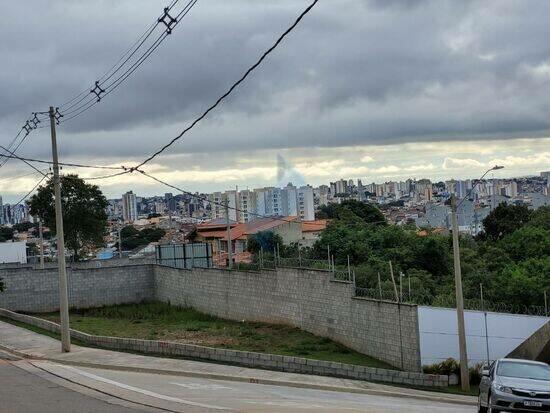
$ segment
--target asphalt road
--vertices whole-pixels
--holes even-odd
[[[472,413],[476,411],[475,407],[405,398],[317,390],[198,378],[118,371],[66,366],[45,362],[36,362],[32,364],[22,361],[11,364],[0,359],[0,413],[76,413],[115,412],[128,413],[141,411],[156,412],[161,411],[135,403],[158,407],[177,412],[263,412],[267,413],[332,412],[391,413],[395,412],[422,413],[434,412],[449,413]]]
[[[8,363],[10,356],[0,352],[0,413],[7,413],[119,413],[154,412],[161,411],[138,407],[133,408],[115,404],[120,402],[115,399],[108,401],[99,399],[92,396],[95,392],[85,389],[78,391],[73,390]],[[110,398],[98,393],[97,397]],[[83,394],[84,391],[91,395]]]

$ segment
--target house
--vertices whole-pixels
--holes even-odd
[[[300,241],[300,246],[305,247],[312,247],[316,240],[319,238],[322,231],[325,230],[328,224],[329,220],[325,219],[319,219],[321,220],[309,221],[302,221],[302,237]]]
[[[250,259],[250,255],[247,251],[248,240],[250,236],[263,231],[270,231],[282,238],[284,244],[288,244],[300,242],[302,238],[302,223],[294,216],[288,217],[272,217],[258,219],[245,223],[230,222],[231,249],[235,262],[248,262]],[[228,251],[227,224],[224,218],[219,218],[197,226],[197,241],[202,242],[207,242],[212,244],[212,250],[215,257],[226,256]]]

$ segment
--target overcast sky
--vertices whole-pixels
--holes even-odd
[[[550,168],[550,24],[550,1],[503,0],[321,0],[300,25],[266,61],[224,104],[163,156],[156,159],[147,170],[185,189],[207,191],[277,184],[277,155],[282,156],[306,182],[316,185],[340,178],[360,178],[365,182],[426,177],[434,179],[477,177],[496,162],[507,167],[494,177],[534,174]],[[61,160],[127,166],[149,155],[180,132],[233,83],[294,20],[310,0],[201,0],[153,55],[122,86],[83,115],[59,127],[58,136]],[[49,105],[59,105],[91,86],[130,46],[160,14],[166,3],[149,0],[48,0],[5,3],[0,14],[0,144],[8,144],[32,111],[46,110]],[[29,172],[26,166],[13,159],[0,170],[0,194],[11,203],[34,186],[37,176],[9,179]],[[132,189],[140,195],[161,194],[170,190],[134,175],[97,182],[110,198]],[[49,132],[46,127],[32,133],[18,153],[30,157],[51,158]],[[83,176],[105,173],[80,170]]]

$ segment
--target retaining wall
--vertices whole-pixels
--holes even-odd
[[[115,266],[96,268],[67,268],[69,299],[69,305],[73,308],[88,308],[114,304],[131,303],[154,299],[154,288],[153,265],[137,265]],[[47,268],[43,270],[33,270],[29,268],[9,268],[0,270],[0,276],[5,284],[5,291],[0,294],[0,307],[14,311],[35,312],[51,312],[59,309],[59,281],[57,268]]]
[[[155,265],[155,296],[159,300],[178,305],[192,307],[203,312],[228,319],[280,323],[294,326],[317,335],[328,337],[353,349],[408,371],[421,371],[417,306],[359,298],[354,298],[354,288],[352,283],[331,280],[330,273],[323,271],[283,268],[272,271],[253,272],[231,271],[216,269],[196,269],[189,271]]]
[[[360,352],[376,358],[407,371],[421,371],[417,306],[359,298],[354,298],[354,288],[351,283],[331,280],[330,272],[285,268],[272,271],[253,272],[204,269],[182,270],[150,264],[141,265],[107,266],[100,268],[72,268],[68,271],[69,287],[69,305],[74,308],[86,308],[156,299],[178,305],[192,307],[206,313],[229,319],[278,323],[294,326],[317,335],[330,338]],[[6,284],[6,291],[0,294],[0,307],[13,311],[36,312],[47,312],[59,309],[57,269],[34,270],[27,268],[0,269],[0,276]]]
[[[71,337],[93,346],[116,350],[136,351],[140,353],[182,357],[228,363],[255,368],[261,368],[296,373],[320,375],[362,380],[431,387],[448,387],[448,376],[442,375],[432,375],[414,372],[406,372],[353,365],[341,363],[278,355],[223,349],[169,342],[111,337],[90,335],[76,330],[71,329]],[[56,323],[34,317],[0,309],[0,316],[35,326],[56,333],[60,333],[60,326]]]

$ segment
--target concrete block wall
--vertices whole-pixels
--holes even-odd
[[[342,363],[270,354],[214,348],[180,343],[101,336],[92,335],[71,329],[71,337],[93,346],[116,350],[134,351],[147,354],[175,356],[233,364],[255,368],[262,368],[295,373],[310,374],[361,380],[430,387],[447,387],[449,383],[448,375],[432,375],[415,372],[406,372],[353,365]],[[0,316],[39,327],[52,332],[59,333],[60,329],[58,324],[42,319],[5,310],[0,308]]]
[[[69,305],[73,308],[89,308],[112,304],[131,303],[154,299],[154,289],[153,264],[137,265],[115,266],[99,268],[68,268]],[[59,310],[59,297],[58,288],[59,284],[57,268],[47,268],[43,270],[34,270],[27,268],[9,268],[0,270],[0,276],[5,284],[5,291],[0,294],[0,307],[13,311],[34,312],[49,312]]]
[[[155,265],[155,297],[159,300],[182,306],[192,307],[200,311],[227,319],[279,323],[295,326],[317,335],[328,337],[362,353],[366,354],[408,371],[421,371],[417,307],[354,297],[353,284],[345,282],[333,281],[328,272],[320,271],[280,268],[274,271],[253,272],[231,271],[216,269],[196,269],[189,271]]]
[[[417,307],[354,297],[353,284],[331,280],[330,272],[282,268],[273,271],[252,272],[206,269],[182,270],[150,264],[140,265],[119,265],[96,268],[72,268],[68,271],[69,285],[69,300],[71,308],[86,308],[156,299],[178,305],[192,307],[203,312],[228,319],[279,323],[294,326],[317,335],[328,337],[362,353],[372,356],[407,371],[420,371],[420,357]],[[0,307],[13,311],[34,312],[49,312],[58,310],[58,280],[57,269],[34,270],[27,268],[0,269],[0,278],[4,279],[6,291],[0,295]]]

